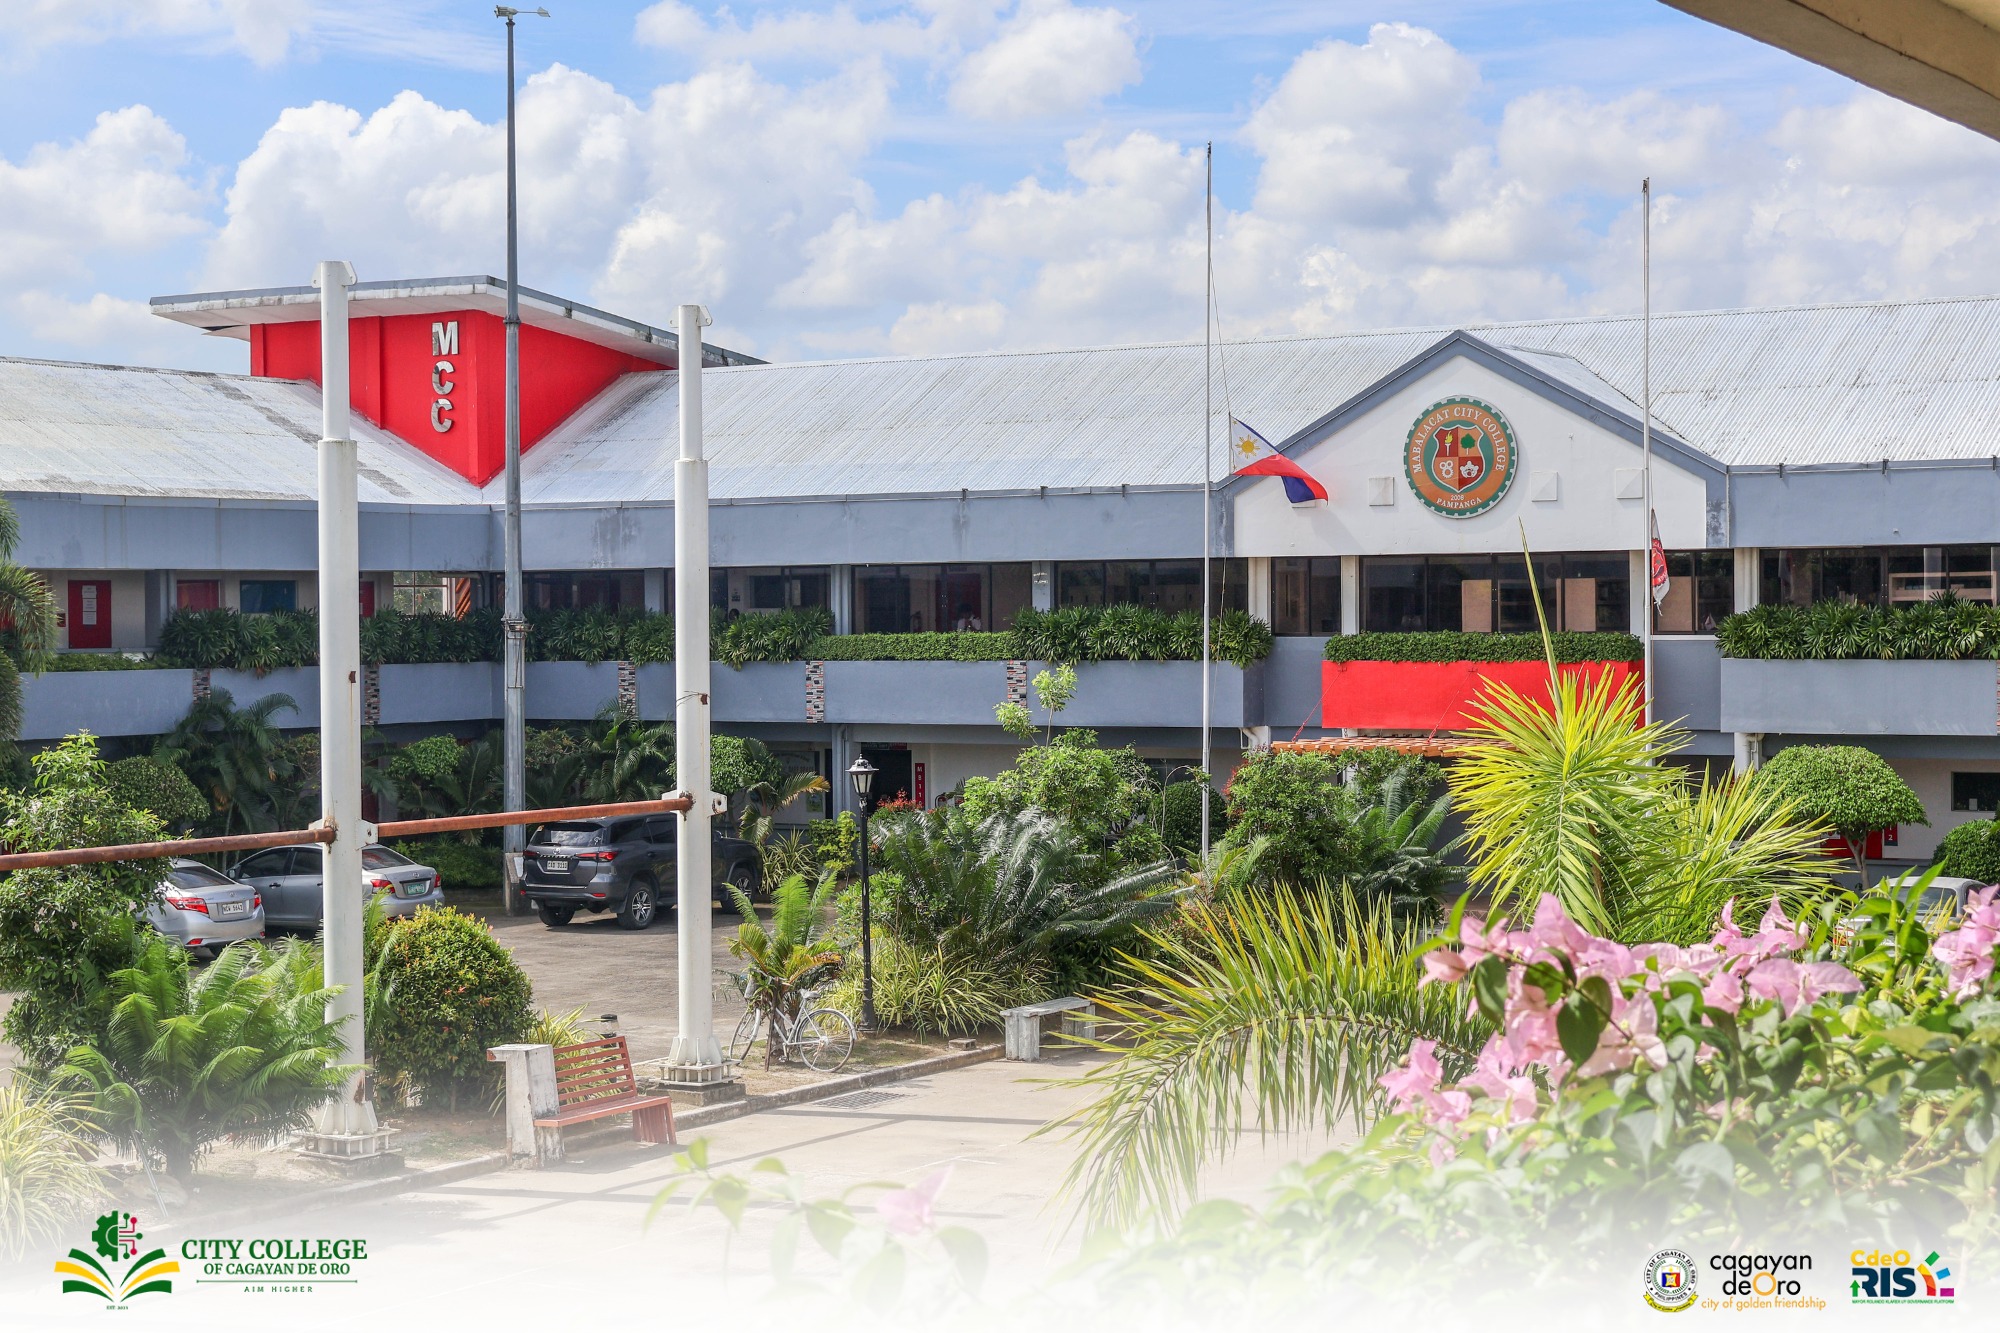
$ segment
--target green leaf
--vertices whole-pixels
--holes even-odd
[[[853,1217],[844,1206],[819,1202],[808,1205],[805,1216],[808,1229],[815,1240],[827,1254],[838,1258],[848,1235],[852,1233],[854,1226]]]
[[[1474,966],[1471,971],[1475,999],[1481,1013],[1488,1021],[1498,1025],[1503,1020],[1507,1002],[1507,980],[1510,963],[1499,955],[1490,955]]]
[[[956,1270],[961,1283],[967,1292],[976,1295],[982,1285],[988,1269],[989,1257],[985,1240],[977,1233],[964,1227],[945,1227],[936,1231],[936,1237]]]
[[[1608,1011],[1573,995],[1557,1013],[1557,1033],[1564,1053],[1574,1064],[1581,1065],[1596,1051],[1600,1037],[1608,1021]]]
[[[889,1243],[857,1270],[852,1281],[852,1290],[863,1302],[879,1307],[885,1307],[894,1303],[901,1293],[907,1270],[906,1255],[899,1245]]]

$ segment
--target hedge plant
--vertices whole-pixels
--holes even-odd
[[[1544,660],[1544,639],[1538,634],[1427,631],[1423,632],[1372,632],[1328,638],[1322,655],[1331,662],[1376,661],[1441,663],[1458,661],[1495,662]],[[1621,632],[1588,632],[1566,631],[1550,635],[1558,663],[1621,662],[1637,663],[1643,660],[1643,646],[1636,636]]]
[[[437,871],[444,888],[450,891],[487,891],[499,888],[502,882],[501,852],[495,848],[443,838],[419,841],[404,841],[393,844],[394,850],[420,864],[429,866]]]
[[[925,632],[830,635],[815,640],[809,649],[813,659],[828,661],[940,661],[983,662],[1012,660],[1016,655],[1014,636],[1005,630],[980,632]]]
[[[1725,657],[1774,660],[1945,660],[2000,657],[2000,609],[1941,593],[1922,603],[1894,610],[1843,601],[1827,601],[1804,607],[1787,604],[1766,604],[1725,618],[1717,627],[1718,644]]]
[[[1868,834],[1899,824],[1929,824],[1926,812],[1912,788],[1879,756],[1863,747],[1795,745],[1782,749],[1759,770],[1758,781],[1776,787],[1805,818],[1818,822],[1841,836],[1847,843],[1858,870],[1866,877],[1863,853]]]
[[[1990,818],[1964,823],[1950,830],[1940,842],[1936,855],[1936,863],[1941,875],[1971,879],[1988,884],[2000,883],[2000,820]]]
[[[114,802],[155,815],[168,830],[183,832],[212,813],[209,802],[180,768],[147,754],[116,761],[105,766],[103,778],[105,788]]]

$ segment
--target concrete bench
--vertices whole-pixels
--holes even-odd
[[[1063,997],[1001,1011],[1005,1027],[1005,1057],[1010,1060],[1034,1062],[1041,1060],[1041,1042],[1044,1018],[1063,1014],[1062,1025],[1064,1036],[1093,1038],[1095,1034],[1095,1009],[1091,1001],[1078,997]]]

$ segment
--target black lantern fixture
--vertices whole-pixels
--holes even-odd
[[[859,864],[861,887],[862,964],[863,968],[861,1030],[872,1033],[877,1027],[872,981],[872,933],[868,822],[870,817],[873,787],[878,771],[865,757],[858,757],[848,770],[851,787],[860,811]]]

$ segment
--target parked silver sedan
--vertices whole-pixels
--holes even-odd
[[[155,930],[197,954],[211,955],[229,943],[264,937],[265,915],[260,891],[199,862],[178,857],[170,862],[167,876],[160,885],[160,900],[147,910],[146,919]]]
[[[234,877],[257,888],[263,894],[266,920],[270,926],[303,931],[318,930],[323,918],[324,847],[309,843],[266,849],[250,854],[233,866]],[[359,890],[365,899],[385,893],[384,908],[389,916],[406,916],[428,906],[441,906],[444,901],[440,878],[433,868],[416,863],[383,845],[370,845],[362,851],[363,873]]]

